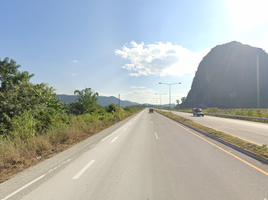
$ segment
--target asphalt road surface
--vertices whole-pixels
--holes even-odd
[[[195,116],[194,117],[192,113],[188,113],[172,111],[172,113],[176,114],[183,117],[194,121],[201,124],[224,132],[235,136],[247,141],[254,143],[258,145],[268,144],[268,124],[266,123],[248,121],[235,119],[224,118],[212,116],[199,117]]]
[[[22,173],[0,185],[0,199],[47,200],[99,199],[104,200],[144,200],[203,199],[224,199],[263,200],[268,199],[268,166],[257,161],[224,145],[219,143],[156,113],[149,114],[147,108],[136,115],[76,145],[70,149]]]

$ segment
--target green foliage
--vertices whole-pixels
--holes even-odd
[[[185,104],[184,103],[186,99],[186,97],[182,97],[181,100],[181,104]]]
[[[9,63],[9,58],[6,58],[2,61],[0,61],[0,79],[1,83],[0,92],[0,135],[15,135],[21,132],[23,139],[24,138],[30,136],[27,134],[34,135],[36,131],[41,132],[41,131],[57,124],[61,124],[60,117],[66,122],[66,116],[64,106],[57,98],[53,88],[43,83],[39,84],[34,84],[29,81],[32,76],[27,72],[19,72],[18,69],[21,65],[16,65],[16,62],[12,59]],[[29,125],[29,121],[31,121],[31,126]]]
[[[216,107],[211,107],[213,108],[208,108],[204,110],[204,112],[209,113],[219,113],[217,114],[221,113],[221,110]]]
[[[75,90],[73,94],[78,95],[78,98],[77,98],[75,103],[70,103],[69,108],[71,112],[77,115],[79,114],[90,113],[94,112],[97,109],[98,93],[94,93],[91,89],[92,88],[86,88],[82,90]]]
[[[248,116],[252,117],[254,114],[253,113],[253,109],[249,109],[247,113],[247,117]]]
[[[106,111],[110,113],[115,112],[120,108],[115,104],[113,103],[109,104],[111,105],[105,106]]]

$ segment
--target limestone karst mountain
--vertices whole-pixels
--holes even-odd
[[[234,41],[232,42],[214,47],[202,60],[199,65],[190,90],[187,96],[183,106],[188,108],[193,107],[201,107],[205,108],[207,107],[230,108],[261,108],[268,107],[268,55],[263,49],[242,44],[239,42]]]

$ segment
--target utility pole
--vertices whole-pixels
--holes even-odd
[[[259,57],[257,54],[257,106],[259,109],[260,105],[259,90]]]
[[[119,95],[119,99],[118,97],[119,103],[119,111],[118,109],[119,115],[119,122],[120,120],[120,114],[121,110],[120,103],[120,93]]]

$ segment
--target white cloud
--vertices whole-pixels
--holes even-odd
[[[78,74],[73,73],[70,75],[75,76]]]
[[[142,90],[135,90],[127,93],[130,94],[153,94],[154,93],[152,89],[146,89]]]
[[[125,94],[124,95],[125,98],[127,99],[131,99],[131,101],[141,103],[148,103],[154,96],[155,98],[155,91],[151,89],[143,87],[144,86],[140,87],[133,86],[130,88],[136,89]]]
[[[143,86],[138,87],[136,86],[132,86],[131,88],[135,89],[139,88],[140,89],[145,89],[147,87]]]
[[[77,63],[78,61],[77,60],[73,60],[73,62]]]
[[[178,76],[182,76],[188,73],[194,73],[196,70],[201,59],[211,50],[207,48],[202,51],[198,53],[194,53],[183,47],[179,45],[174,45],[170,42],[164,43],[160,42],[155,44],[150,44],[145,47],[144,43],[138,44],[134,41],[130,42],[130,47],[124,46],[120,50],[116,50],[115,54],[131,61],[126,64],[122,68],[132,71],[131,76],[139,76],[143,75],[147,76],[149,75],[164,76],[169,75]]]

